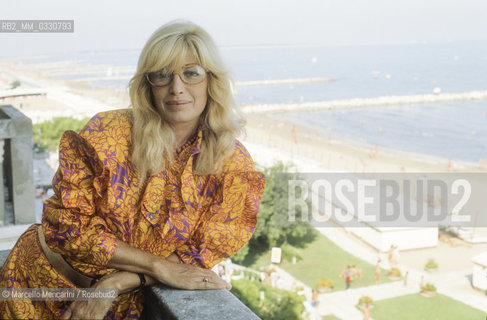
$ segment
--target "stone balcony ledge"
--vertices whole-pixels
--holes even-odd
[[[144,319],[159,320],[188,320],[192,319],[205,320],[222,320],[226,319],[239,320],[250,320],[261,319],[231,293],[226,290],[181,290],[159,285],[145,288],[144,293],[146,301],[144,308]],[[10,250],[0,250],[0,265],[2,265],[7,257]]]
[[[144,318],[158,320],[166,319],[191,320],[195,319],[202,320],[224,320],[228,319],[237,320],[250,320],[261,319],[231,293],[227,290],[183,290],[160,286],[151,286],[146,289],[144,293],[147,300],[144,309]]]

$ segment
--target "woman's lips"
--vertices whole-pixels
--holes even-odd
[[[165,103],[169,106],[182,106],[187,104],[191,102],[189,101],[183,100],[179,100],[177,101],[168,101]]]

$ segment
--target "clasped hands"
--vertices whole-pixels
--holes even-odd
[[[188,264],[180,263],[179,258],[174,253],[166,259],[157,259],[152,268],[153,270],[145,274],[148,285],[157,283],[161,283],[175,288],[191,290],[220,289],[231,289],[231,285],[222,279],[213,271]],[[103,319],[115,299],[92,299],[90,300],[78,300],[73,302],[60,319]],[[104,276],[91,287],[95,289],[103,289],[114,288],[118,290],[119,294],[123,294],[131,291],[139,286],[140,280],[136,273],[129,271],[119,271]]]

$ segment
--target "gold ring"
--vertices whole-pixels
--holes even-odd
[[[209,282],[209,278],[208,277],[204,277],[202,281],[205,282]]]

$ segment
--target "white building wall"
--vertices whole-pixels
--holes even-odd
[[[473,269],[472,282],[473,286],[476,288],[483,290],[487,290],[487,251],[472,257],[472,261],[474,265]]]
[[[405,250],[421,248],[434,247],[438,245],[438,228],[377,228],[367,227],[350,228],[346,229],[359,237],[372,246],[382,252],[386,252],[390,249],[391,245],[396,245],[399,250]]]
[[[483,266],[475,264],[473,268],[473,274],[472,283],[475,288],[483,290],[487,290],[487,266]]]

